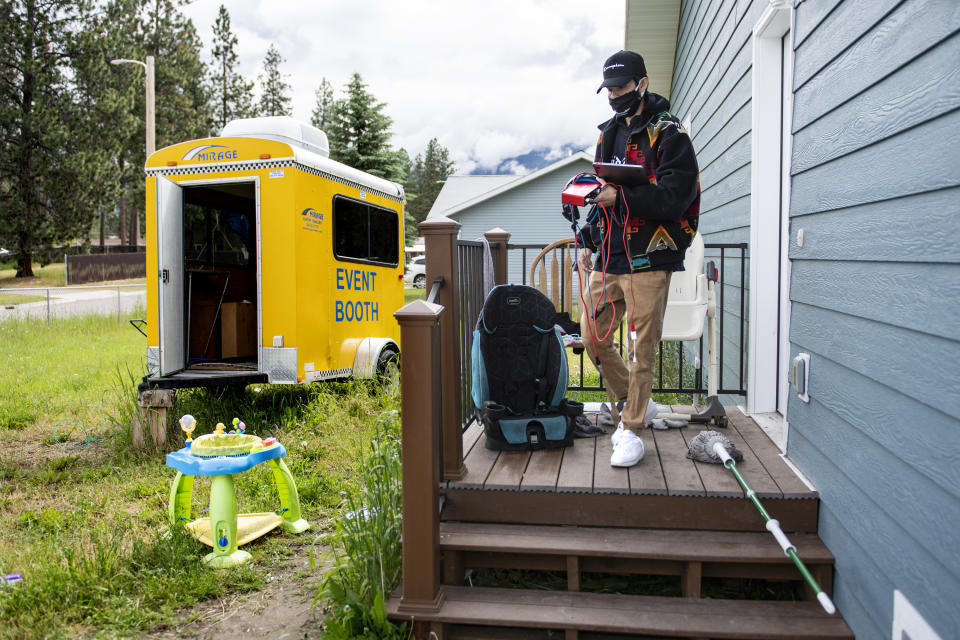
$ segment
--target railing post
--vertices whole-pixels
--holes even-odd
[[[444,216],[421,222],[419,228],[424,240],[426,263],[426,287],[429,292],[435,277],[443,276],[443,286],[439,289],[436,303],[444,306],[443,319],[440,330],[442,369],[445,373],[441,380],[442,414],[442,468],[444,481],[459,480],[464,474],[461,423],[462,414],[460,344],[460,319],[459,260],[457,238],[461,224]]]
[[[397,613],[412,614],[438,611],[445,597],[440,584],[439,518],[440,448],[440,396],[441,392],[440,333],[442,306],[417,299],[403,307],[394,314],[400,324],[403,353],[401,358],[402,470],[402,593]]]
[[[494,265],[495,269],[495,284],[499,285],[508,283],[507,243],[510,237],[509,233],[498,227],[487,232],[483,235],[489,243],[496,248]]]

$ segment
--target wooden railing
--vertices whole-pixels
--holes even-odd
[[[460,479],[464,472],[461,430],[463,422],[463,364],[461,318],[462,305],[458,241],[459,223],[445,217],[422,222],[419,228],[425,240],[427,289],[431,293],[429,299],[410,302],[395,314],[401,329],[402,452],[403,482],[402,492],[403,566],[401,611],[412,614],[438,610],[444,599],[440,583],[439,522],[441,481]],[[484,234],[493,252],[496,284],[504,284],[507,272],[506,247],[510,235],[499,228]]]

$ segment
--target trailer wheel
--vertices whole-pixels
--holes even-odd
[[[414,277],[413,284],[414,288],[425,288],[425,283],[426,279],[425,274],[419,274]]]
[[[385,346],[382,350],[378,359],[376,367],[376,372],[377,378],[382,386],[387,387],[392,384],[399,382],[400,368],[400,354],[394,346]]]

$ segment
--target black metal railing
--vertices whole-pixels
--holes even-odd
[[[718,330],[719,394],[746,395],[744,373],[745,326],[746,322],[744,302],[746,254],[747,243],[706,243],[705,248],[705,262],[712,261],[718,262],[719,279],[716,285]],[[657,393],[690,394],[702,394],[707,392],[702,366],[707,365],[705,335],[697,343],[693,364],[685,354],[694,349],[678,347],[678,343],[659,343],[653,391]],[[735,338],[727,334],[727,316],[726,292],[732,286],[739,290],[739,310],[735,332],[736,344],[740,346],[736,354],[736,366],[731,368],[725,358],[725,338]],[[530,264],[533,258],[529,252],[535,249],[537,254],[547,245],[508,245],[508,251],[520,254],[521,275],[522,282],[526,284]],[[568,388],[572,391],[606,391],[601,377],[598,384],[588,384],[585,378],[584,355],[579,353],[579,372]],[[558,296],[560,312],[569,312],[577,320],[579,314],[565,308],[566,293],[564,280],[561,276],[558,280],[559,289]],[[724,371],[733,369],[737,374],[733,385],[725,385]],[[560,264],[565,264],[566,253],[573,253],[567,246],[558,247]],[[737,261],[732,283],[728,274],[731,260]],[[624,342],[622,325],[617,338],[622,353]],[[575,305],[577,296],[571,295]],[[737,253],[734,258],[729,253]]]
[[[746,243],[707,243],[705,262],[714,261],[720,274],[715,289],[717,304],[719,378],[718,394],[745,396],[745,294]],[[472,379],[470,352],[473,332],[483,304],[485,293],[483,283],[483,243],[478,241],[458,241],[460,306],[460,344],[463,418],[465,423],[474,411],[470,394]],[[686,394],[707,394],[703,368],[708,365],[704,335],[695,343],[659,343],[653,391],[657,393]],[[507,244],[510,281],[528,284],[528,271],[533,258],[547,245]],[[582,352],[578,356],[580,369],[568,386],[569,391],[605,391],[602,376],[595,385],[585,375],[585,358]],[[571,313],[575,321],[578,317],[574,310],[565,308],[566,288],[564,277],[559,279],[558,311]],[[735,311],[727,307],[727,292],[732,288],[739,291],[739,308]],[[569,247],[559,247],[559,263],[564,264]],[[729,340],[739,347],[732,357],[725,343]],[[623,349],[623,329],[621,325],[617,340]],[[571,297],[576,305],[576,291],[580,286],[575,282]],[[733,328],[726,316],[736,314]],[[495,260],[497,246],[491,245]],[[518,259],[521,273],[515,273]],[[728,380],[735,373],[735,380]],[[736,362],[727,362],[734,357]]]
[[[486,293],[484,289],[484,243],[480,241],[470,241],[458,240],[459,291],[460,295],[460,336],[461,390],[462,424],[466,424],[474,412],[471,394],[472,383],[471,350],[474,329],[482,308]],[[491,244],[490,249],[495,262],[499,247]]]

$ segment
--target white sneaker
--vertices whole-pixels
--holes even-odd
[[[618,425],[616,430],[611,434],[611,443],[615,448],[617,444],[624,431],[622,420]]]
[[[632,431],[624,429],[621,434],[614,443],[610,464],[615,467],[630,467],[638,463],[642,458],[644,454],[644,447],[642,439]]]
[[[648,402],[644,417],[644,424],[651,424],[660,411],[660,407],[651,399]],[[618,424],[617,428],[611,436],[611,442],[615,447],[619,440],[624,429],[622,421]]]

